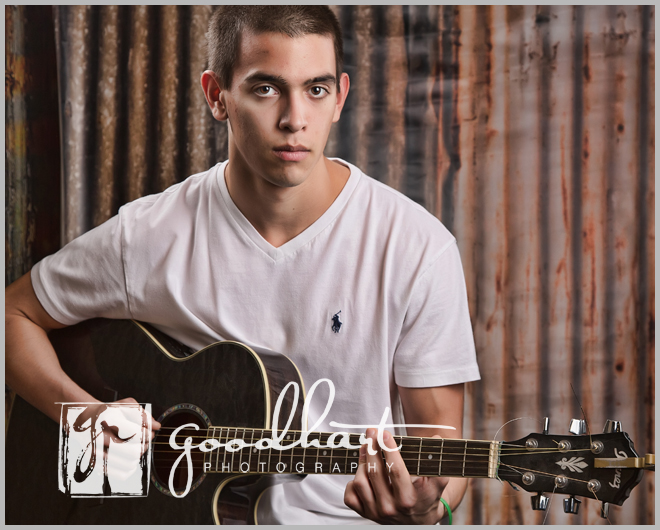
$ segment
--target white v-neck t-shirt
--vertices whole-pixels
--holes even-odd
[[[397,387],[436,387],[479,379],[463,274],[456,242],[440,221],[405,196],[367,176],[350,163],[337,159],[352,170],[345,186],[328,210],[303,232],[277,249],[268,243],[241,213],[229,195],[224,177],[225,161],[158,194],[144,197],[121,207],[118,215],[36,264],[32,270],[32,283],[39,301],[54,319],[68,326],[93,317],[145,320],[186,345],[197,349],[219,340],[235,340],[286,354],[298,366],[307,390],[322,377],[332,380],[336,392],[333,407],[318,430],[332,431],[329,421],[353,425],[378,424],[386,407],[391,410],[387,423],[404,423]],[[345,485],[352,477],[310,474],[304,481],[272,487],[259,501],[259,523],[335,523],[366,522],[342,503]],[[310,425],[321,415],[327,400],[327,385],[319,386],[308,415]]]

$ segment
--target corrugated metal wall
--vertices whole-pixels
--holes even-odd
[[[60,242],[58,221],[60,216],[59,191],[60,159],[57,74],[51,9],[28,6],[5,6],[5,47],[6,51],[5,102],[6,127],[5,132],[5,284],[7,285],[22,275],[36,262],[59,248]]]
[[[490,440],[507,421],[521,417],[499,431],[498,439],[514,439],[539,428],[542,416],[551,417],[551,431],[565,433],[571,417],[581,417],[577,394],[593,431],[600,431],[606,418],[621,420],[640,452],[654,452],[654,286],[654,6],[389,6],[335,7],[345,33],[346,67],[353,83],[343,116],[333,130],[326,153],[355,162],[369,174],[407,194],[440,218],[458,238],[467,281],[471,313],[483,381],[468,386],[466,437]],[[213,122],[198,85],[205,62],[203,37],[211,7],[55,7],[63,139],[64,199],[62,238],[64,243],[113,215],[124,202],[162,189],[226,157],[226,128]],[[545,515],[530,511],[529,495],[494,481],[474,480],[456,518],[456,523],[542,523]],[[648,472],[624,506],[612,508],[611,523],[654,524],[654,474]],[[600,524],[599,503],[585,501],[578,516],[564,515],[559,496],[551,504],[546,523]]]
[[[33,264],[60,247],[59,220],[60,216],[59,187],[60,165],[59,120],[57,100],[57,75],[52,8],[43,6],[5,6],[5,41],[6,59],[5,82],[5,280],[6,286],[28,271]],[[5,416],[8,420],[14,395],[6,386],[5,399]]]

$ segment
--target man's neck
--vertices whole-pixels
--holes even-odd
[[[340,194],[350,175],[350,170],[345,166],[321,156],[308,178],[301,184],[291,187],[276,186],[252,174],[238,162],[233,164],[231,158],[225,172],[225,177],[229,194],[238,208],[264,239],[274,247],[279,247],[298,235],[320,218]]]

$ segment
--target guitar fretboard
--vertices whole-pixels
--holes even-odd
[[[359,463],[359,449],[329,448],[328,445],[338,445],[343,436],[335,436],[332,444],[328,444],[328,440],[334,433],[308,432],[306,448],[300,444],[288,449],[258,448],[253,445],[261,439],[272,438],[272,431],[260,429],[209,427],[206,438],[216,440],[224,445],[204,454],[204,468],[206,472],[229,473],[263,473],[334,474],[343,475],[356,473]],[[497,459],[492,442],[467,440],[394,436],[404,463],[410,475],[460,477],[494,477],[494,468],[490,462]],[[300,431],[288,432],[280,444],[287,447],[300,438]],[[224,446],[233,440],[244,440],[249,446],[231,452]],[[360,434],[349,434],[349,441],[352,446],[360,446]],[[320,447],[314,447],[313,440],[318,440]]]

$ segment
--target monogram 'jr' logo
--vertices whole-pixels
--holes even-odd
[[[341,310],[334,315],[333,314],[332,321],[333,322],[331,330],[335,333],[339,333],[340,330],[343,323],[341,321],[339,317],[339,313],[341,313]]]

